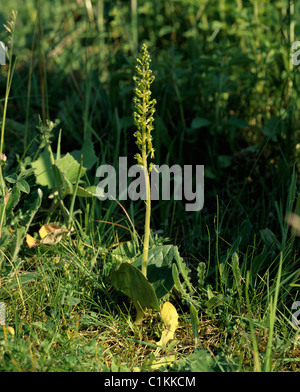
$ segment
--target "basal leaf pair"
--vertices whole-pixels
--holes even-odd
[[[135,323],[141,323],[146,309],[151,308],[160,311],[159,300],[163,299],[172,289],[174,285],[172,270],[173,263],[176,263],[179,256],[178,248],[172,245],[162,245],[150,249],[148,254],[147,275],[147,279],[144,275],[141,270],[143,259],[142,255],[135,259],[133,263],[123,262],[119,263],[115,270],[110,274],[111,282],[116,289],[122,292],[132,299],[137,312]]]

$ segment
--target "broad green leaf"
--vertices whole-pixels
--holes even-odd
[[[73,189],[72,185],[76,183],[78,173],[80,165],[68,152],[64,157],[59,159],[55,161],[55,165],[58,171],[57,171],[61,176],[59,180],[65,194],[72,194]],[[44,150],[36,161],[32,163],[32,166],[35,170],[35,174],[37,183],[43,186],[47,186],[49,189],[53,189],[57,186],[55,178],[54,172],[48,151]],[[86,169],[83,168],[81,171],[80,176],[81,178],[83,176]]]
[[[141,308],[142,310],[146,308],[151,308],[159,310],[159,306],[157,298],[155,294],[154,288],[152,286],[139,269],[132,264],[126,263],[120,263],[117,267],[110,275],[111,283],[117,290],[122,292],[133,300],[133,302],[136,308]]]
[[[56,183],[53,170],[51,161],[49,156],[49,152],[45,149],[39,156],[39,158],[31,164],[33,166],[31,167],[35,169],[36,182],[42,186],[46,186],[50,189],[52,189],[56,187]]]
[[[80,165],[68,152],[64,157],[57,160],[56,159],[55,165],[57,166],[66,181],[67,179],[71,184],[75,184],[76,182]],[[84,174],[86,169],[82,168],[80,175],[80,179]]]
[[[35,174],[37,183],[43,186],[46,186],[50,189],[55,189],[57,186],[55,178],[54,171],[56,168],[62,190],[64,195],[73,194],[73,186],[76,182],[80,165],[72,155],[68,153],[63,157],[55,161],[55,166],[53,169],[49,156],[48,151],[44,150],[36,161],[32,163],[32,166],[35,170]],[[96,186],[92,186],[85,188],[78,186],[77,192],[77,196],[82,197],[97,197]],[[83,167],[80,173],[80,178],[85,174],[86,169]]]
[[[157,298],[159,299],[168,294],[174,285],[173,277],[172,272],[172,264],[176,262],[177,258],[179,258],[178,248],[172,245],[164,245],[155,247],[149,250],[148,256],[147,269],[147,278],[154,288]],[[141,269],[143,256],[141,254],[133,263],[135,266]]]
[[[83,167],[87,169],[91,169],[97,161],[97,157],[94,150],[93,144],[90,140],[86,140],[83,144],[81,150],[76,150],[70,153],[70,154],[76,161],[80,163],[81,157],[81,153],[83,156]]]

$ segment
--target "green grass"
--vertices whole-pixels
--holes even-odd
[[[291,44],[300,34],[295,18],[300,5],[288,0],[275,2],[221,1],[204,2],[199,6],[199,1],[94,1],[92,9],[85,7],[89,3],[57,0],[50,3],[28,1],[25,6],[17,0],[11,0],[8,6],[0,5],[0,24],[7,23],[12,9],[18,10],[14,36],[13,57],[8,66],[0,68],[1,152],[7,156],[7,163],[1,166],[0,300],[6,303],[6,326],[0,326],[0,371],[154,371],[299,371],[299,328],[291,323],[292,305],[299,297],[299,240],[285,222],[286,213],[299,213],[299,91],[299,72],[291,64]],[[135,309],[131,301],[112,288],[108,275],[119,259],[120,244],[132,241],[135,256],[142,254],[144,215],[144,202],[101,202],[95,198],[76,198],[69,194],[57,208],[48,197],[51,191],[42,185],[41,205],[38,209],[38,185],[33,175],[21,177],[38,157],[43,141],[37,128],[39,121],[61,119],[51,135],[51,148],[64,154],[80,149],[85,141],[91,141],[98,160],[83,178],[86,185],[97,185],[96,168],[103,163],[118,164],[118,156],[127,156],[132,165],[136,151],[132,113],[133,84],[132,79],[137,49],[145,41],[151,54],[154,73],[153,96],[157,101],[153,135],[156,164],[205,164],[205,198],[203,211],[187,213],[179,201],[152,202],[150,245],[175,244],[184,260],[186,276],[170,294],[169,299],[176,307],[179,314],[179,325],[173,343],[158,352],[156,345],[164,328],[157,312],[151,311],[141,327],[134,324]],[[56,245],[28,248],[25,238],[27,232],[36,238],[39,229],[44,223],[73,224],[75,231]],[[0,28],[0,39],[10,47],[7,33]],[[4,187],[11,190],[11,201],[6,205]],[[14,183],[4,178],[15,174],[20,177]],[[12,213],[4,215],[4,205]]]

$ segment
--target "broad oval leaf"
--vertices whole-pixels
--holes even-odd
[[[138,268],[131,264],[127,263],[122,263],[111,273],[110,277],[112,285],[118,290],[122,292],[133,300],[135,306],[138,307],[138,306],[142,309],[151,308],[159,310],[159,306],[157,298],[154,289],[147,279]]]
[[[49,152],[45,149],[39,156],[39,158],[35,161],[31,163],[33,169],[35,170],[34,173],[36,177],[36,181],[39,185],[46,186],[50,189],[53,189],[56,185],[56,183],[53,171],[52,164],[50,159]]]

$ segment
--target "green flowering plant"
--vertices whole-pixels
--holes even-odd
[[[135,68],[136,74],[133,78],[135,83],[133,104],[134,106],[133,118],[137,129],[134,134],[139,151],[135,156],[136,161],[143,169],[145,178],[146,192],[145,205],[146,209],[145,214],[145,229],[143,243],[143,254],[136,257],[133,262],[128,262],[128,258],[126,258],[126,248],[119,249],[125,256],[110,275],[111,282],[114,287],[131,298],[136,309],[136,316],[135,323],[140,325],[145,314],[145,309],[150,308],[159,311],[161,309],[159,301],[169,294],[174,285],[173,272],[173,266],[175,263],[180,264],[182,260],[179,255],[177,247],[172,245],[162,245],[154,246],[149,250],[151,207],[151,197],[150,176],[151,170],[155,170],[153,163],[147,161],[154,158],[154,149],[152,143],[152,135],[156,100],[151,98],[151,92],[150,87],[155,78],[150,68],[151,59],[145,44],[143,44]],[[173,335],[168,335],[160,344],[164,344]],[[172,306],[167,305],[168,309],[171,309],[173,314]]]
[[[137,130],[133,135],[137,138],[136,143],[141,153],[137,153],[135,157],[139,165],[143,167],[145,176],[146,190],[146,201],[145,228],[143,250],[142,272],[146,278],[147,276],[147,265],[149,246],[150,227],[151,207],[151,196],[149,175],[152,168],[151,163],[148,167],[148,157],[154,158],[154,149],[152,143],[152,139],[151,132],[154,128],[153,124],[154,118],[156,100],[151,98],[151,93],[150,86],[153,82],[155,78],[150,67],[151,60],[147,48],[146,44],[143,44],[141,50],[140,56],[137,60],[136,70],[137,76],[132,77],[136,86],[134,90],[135,96],[133,100],[135,110],[133,115]]]

